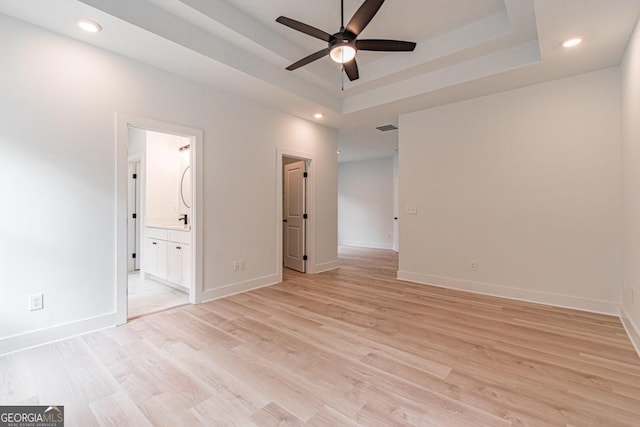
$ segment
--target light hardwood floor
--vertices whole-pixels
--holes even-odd
[[[398,258],[390,251],[341,248],[341,269],[315,276],[288,272],[285,283],[197,306],[186,306],[136,319],[125,326],[98,332],[0,358],[0,404],[64,404],[68,426],[110,425],[159,426],[277,425],[350,426],[422,425],[429,426],[640,426],[640,363],[617,318],[430,287],[394,280]]]

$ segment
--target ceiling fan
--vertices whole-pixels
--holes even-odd
[[[324,41],[328,43],[328,47],[310,55],[285,68],[292,71],[328,55],[336,62],[342,64],[345,72],[351,81],[357,80],[359,76],[358,66],[355,57],[358,50],[369,51],[405,52],[414,50],[416,45],[414,42],[378,39],[358,40],[357,38],[374,17],[384,2],[384,0],[365,0],[345,27],[344,22],[344,0],[341,0],[341,26],[339,32],[330,34],[307,24],[282,16],[276,18],[277,22],[298,31]]]

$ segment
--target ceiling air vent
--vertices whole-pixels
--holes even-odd
[[[391,124],[387,124],[389,125],[385,125],[377,127],[376,128],[376,129],[382,132],[385,132],[398,129],[399,128]]]

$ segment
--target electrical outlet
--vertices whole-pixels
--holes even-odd
[[[239,269],[240,271],[244,271],[246,268],[246,260],[242,259],[240,260],[239,261]]]
[[[29,310],[32,311],[39,310],[43,309],[43,293],[40,293],[36,294],[30,295],[29,300]]]
[[[239,271],[240,269],[240,262],[237,260],[236,259],[233,263],[233,271]]]
[[[470,270],[473,271],[477,271],[477,261],[473,260],[471,260],[469,266],[470,264]]]

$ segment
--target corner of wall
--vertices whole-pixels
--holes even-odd
[[[239,282],[212,289],[205,289],[200,295],[200,300],[196,303],[202,303],[227,297],[256,289],[273,285],[279,283],[280,279],[278,274],[274,274],[252,279],[243,282]]]
[[[623,326],[635,350],[640,358],[640,327],[634,323],[634,322],[628,314],[624,306],[621,309],[620,319]]]
[[[640,208],[640,196],[637,190],[640,180],[640,175],[637,171],[640,160],[640,126],[637,120],[640,109],[640,86],[637,76],[640,69],[640,19],[631,37],[620,65],[621,73],[622,98],[621,115],[622,141],[621,156],[622,216],[622,240],[621,245],[623,272],[623,285],[622,306],[620,318],[629,338],[640,357],[640,306],[632,294],[640,295],[640,268],[637,262],[640,251],[638,244],[640,237],[640,220],[637,213]]]
[[[339,268],[339,262],[337,259],[332,261],[317,264],[314,271],[313,270],[313,274],[317,274],[337,269]]]

